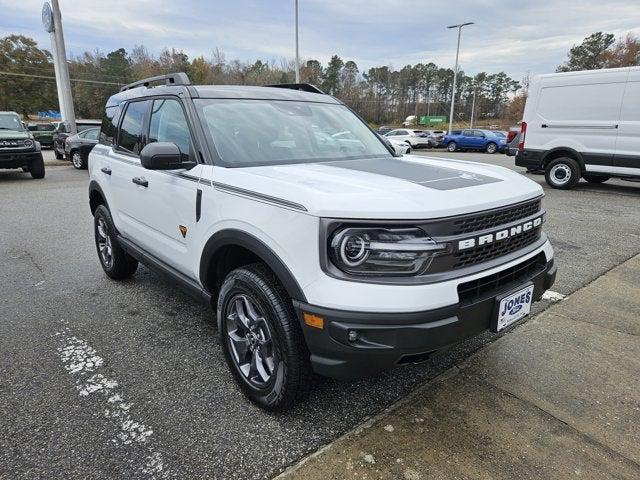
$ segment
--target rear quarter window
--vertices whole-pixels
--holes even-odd
[[[555,121],[616,121],[619,115],[625,83],[603,83],[595,84],[559,86],[542,88],[537,108],[538,114],[546,120]]]
[[[99,143],[106,145],[113,146],[116,134],[120,108],[119,106],[110,106],[105,108],[105,112],[103,118],[99,138]]]

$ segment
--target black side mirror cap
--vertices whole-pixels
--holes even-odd
[[[195,167],[198,163],[191,161],[183,162],[180,150],[176,144],[168,142],[155,142],[146,145],[140,153],[140,158],[141,164],[144,168],[152,170],[166,170],[189,169]]]

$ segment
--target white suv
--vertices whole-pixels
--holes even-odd
[[[396,158],[383,140],[341,102],[308,85],[282,85],[277,87],[191,86],[183,73],[134,83],[108,99],[99,142],[90,153],[90,207],[95,219],[95,242],[105,274],[116,280],[132,276],[140,262],[160,271],[215,308],[221,344],[233,375],[251,400],[268,409],[285,409],[304,394],[313,372],[337,378],[354,378],[426,359],[430,353],[488,329],[499,331],[527,314],[531,306],[554,281],[553,250],[543,231],[542,190],[537,184],[505,168],[449,160]]]
[[[403,142],[407,144],[412,148],[418,149],[419,148],[428,148],[430,145],[429,138],[429,134],[420,130],[401,129],[397,129],[384,134],[389,139]]]

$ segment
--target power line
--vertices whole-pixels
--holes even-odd
[[[56,80],[55,76],[50,76],[30,74],[12,72],[0,71],[0,75],[16,76],[21,77],[39,78],[44,79],[49,79]],[[95,84],[109,85],[120,86],[125,85],[122,83],[109,82],[93,80],[77,79],[69,79],[75,82]]]

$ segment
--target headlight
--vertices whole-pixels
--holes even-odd
[[[405,276],[421,274],[427,269],[433,257],[439,252],[444,251],[446,247],[433,241],[424,231],[418,228],[363,228],[349,227],[337,231],[329,238],[329,256],[333,264],[338,268],[348,274],[368,276],[383,275],[390,276]]]
[[[33,147],[34,143],[31,139],[26,139],[23,141],[23,145],[28,148],[29,148]]]

